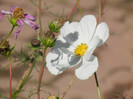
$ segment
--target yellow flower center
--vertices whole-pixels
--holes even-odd
[[[19,19],[25,18],[24,17],[24,10],[21,8],[16,8],[13,12],[13,17]]]
[[[77,45],[79,46],[75,49],[75,54],[81,56],[83,56],[87,50],[88,48],[89,47],[85,44],[81,43],[81,45]]]

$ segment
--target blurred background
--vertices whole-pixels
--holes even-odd
[[[100,86],[101,93],[102,95],[102,99],[133,99],[133,0],[107,0],[107,3],[105,7],[104,14],[101,20],[107,23],[110,29],[110,36],[106,43],[107,46],[104,45],[96,49],[95,53],[98,57],[99,61],[99,67],[97,73]],[[45,99],[49,96],[49,93],[55,95],[62,94],[65,88],[68,84],[74,74],[74,68],[69,69],[63,73],[57,76],[52,75],[45,66],[45,68],[42,82],[41,93],[41,97]],[[70,12],[74,5],[77,0],[42,0],[42,11],[41,13],[43,30],[46,31],[48,30],[48,25],[51,20],[55,19],[57,15],[60,16],[67,16]],[[92,76],[87,80],[82,81],[78,79],[75,80],[72,86],[64,98],[65,99],[98,99],[97,89],[96,86],[94,76]],[[27,48],[27,43],[31,41],[32,39],[36,38],[36,34],[32,28],[25,24],[22,29],[16,41],[13,34],[10,36],[9,41],[11,45],[16,44],[16,47],[14,53],[20,53],[21,49],[25,52],[30,53],[30,49]],[[0,9],[9,10],[11,5],[18,6],[24,9],[25,12],[33,15],[37,15],[37,7],[35,6],[36,0],[0,0]],[[5,68],[8,64],[8,59],[0,55],[0,92],[4,95],[8,96],[9,91],[9,67]],[[41,66],[41,62],[38,62],[35,67],[31,75],[32,76],[26,85],[23,90],[19,95],[21,99],[38,99],[36,94],[28,98],[28,96],[32,90],[36,89],[36,82],[38,78],[39,73],[38,72]],[[83,15],[94,14],[97,18],[98,14],[98,5],[97,0],[80,0],[80,5],[82,9]],[[24,71],[27,67],[29,63],[16,65],[18,63],[12,63],[13,73],[13,89],[15,89]],[[4,19],[0,24],[0,39],[4,38],[9,32],[12,26],[11,25],[5,16]],[[79,21],[82,17],[79,12],[78,7],[74,13],[72,17],[74,21]],[[13,61],[13,57],[10,59]],[[15,33],[16,27],[14,31]]]

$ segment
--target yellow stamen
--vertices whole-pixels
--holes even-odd
[[[24,10],[21,8],[16,8],[13,12],[13,17],[19,19],[25,18],[24,17]]]
[[[89,47],[85,44],[81,43],[81,45],[77,45],[79,46],[75,49],[75,54],[81,56],[83,56],[87,50],[88,48]]]

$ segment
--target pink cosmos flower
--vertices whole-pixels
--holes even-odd
[[[19,26],[17,29],[17,31],[15,33],[15,37],[16,39],[21,30],[22,25],[23,27],[23,22],[24,22],[30,26],[36,31],[40,26],[39,24],[35,24],[36,18],[36,17],[29,15],[31,14],[24,13],[24,10],[21,8],[13,6],[11,6],[10,11],[0,10],[0,21],[3,20],[5,14],[6,15],[11,15],[11,21],[12,19],[17,22],[15,24]]]

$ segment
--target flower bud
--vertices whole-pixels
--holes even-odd
[[[56,40],[55,37],[54,33],[51,31],[47,31],[41,41],[44,46],[49,47],[53,47],[53,45],[54,45]]]
[[[36,51],[40,49],[42,49],[42,45],[40,40],[36,39],[33,39],[33,41],[32,39],[30,43],[28,43],[28,47],[32,49],[32,50],[36,50]]]
[[[5,41],[4,45],[0,48],[0,54],[4,52],[10,51],[9,50],[10,46],[8,41]],[[3,41],[2,39],[0,45],[1,45]]]
[[[39,47],[41,42],[37,39],[34,39],[31,41],[31,45],[34,47]]]
[[[49,27],[50,31],[57,33],[59,32],[61,27],[63,26],[66,21],[66,19],[62,17],[61,18],[57,18],[54,20],[50,22]]]
[[[55,96],[50,96],[46,99],[59,99],[59,97]]]
[[[0,54],[6,56],[10,56],[13,51],[15,47],[14,45],[11,49],[10,46],[10,45],[8,41],[5,41],[4,45],[0,48]],[[4,42],[3,41],[2,39],[0,45]]]

